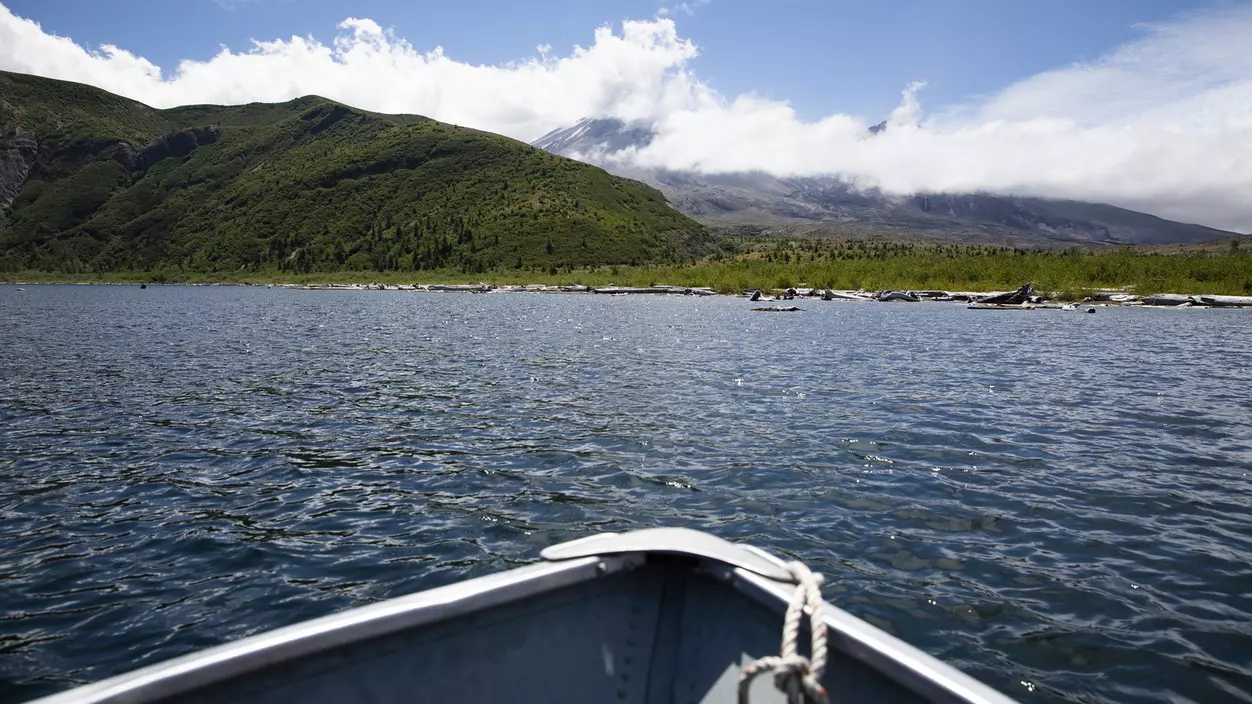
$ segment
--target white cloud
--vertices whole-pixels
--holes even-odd
[[[338,36],[329,45],[308,37],[254,41],[246,51],[223,48],[208,61],[183,61],[170,72],[116,47],[106,45],[94,50],[43,31],[38,24],[16,16],[0,3],[0,69],[88,83],[157,107],[202,103],[236,104],[257,101],[282,101],[313,93],[378,112],[415,113],[529,139],[589,115],[613,114],[634,120],[652,120],[667,112],[713,100],[711,92],[685,71],[685,64],[698,53],[693,43],[678,36],[673,20],[626,21],[617,29],[599,27],[590,46],[573,48],[565,56],[553,57],[547,45],[538,46],[538,55],[500,66],[474,65],[454,60],[439,47],[421,52],[371,19],[349,18],[340,23]]]
[[[123,49],[106,45],[94,50],[50,34],[0,5],[0,68],[89,83],[156,106],[283,100],[314,93],[374,111],[419,113],[528,140],[584,117],[611,117],[654,124],[658,137],[645,148],[612,157],[638,165],[718,171],[757,169],[780,174],[837,174],[893,192],[982,190],[1105,201],[1174,218],[1244,231],[1252,230],[1252,53],[1244,49],[1252,32],[1252,4],[1192,15],[1168,24],[1142,27],[1143,36],[1094,62],[1063,67],[1025,79],[988,98],[935,110],[928,118],[921,105],[922,84],[908,85],[885,133],[867,138],[868,120],[838,113],[812,122],[800,119],[787,103],[751,96],[722,97],[687,69],[698,47],[679,35],[672,19],[664,17],[596,29],[591,44],[554,55],[551,46],[539,45],[536,55],[503,66],[475,65],[449,58],[439,47],[422,52],[368,18],[347,18],[329,45],[308,37],[257,41],[242,51],[224,48],[208,61],[185,61],[167,71]]]
[[[834,173],[893,192],[980,190],[1109,202],[1171,218],[1246,232],[1252,231],[1252,53],[1245,48],[1252,31],[1252,6],[1190,16],[1172,24],[1143,27],[1144,35],[1095,62],[1065,67],[1025,79],[978,103],[944,108],[933,119],[925,120],[918,98],[919,83],[908,86],[886,132],[867,140],[865,121],[837,114],[814,122],[801,121],[786,104],[741,97],[709,107],[667,114],[658,124],[658,137],[642,151],[619,153],[615,158],[641,166],[695,169],[710,172],[759,169],[778,174]]]

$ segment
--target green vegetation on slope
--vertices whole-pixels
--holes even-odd
[[[1134,248],[1088,251],[1075,248],[1064,251],[1015,249],[987,246],[942,245],[812,239],[772,242],[754,238],[723,242],[723,253],[714,256],[700,284],[723,289],[794,286],[802,283],[821,288],[881,290],[894,289],[969,291],[1007,290],[1032,281],[1039,290],[1059,292],[1107,288],[1132,288],[1136,293],[1177,292],[1252,296],[1252,254],[1229,248],[1219,253],[1161,254]]]
[[[1169,292],[1195,294],[1252,295],[1252,253],[1230,248],[1221,253],[1159,254],[1129,249],[1096,252],[1016,250],[981,246],[918,245],[890,243],[762,240],[749,238],[724,241],[719,255],[687,264],[644,266],[611,266],[580,269],[503,268],[476,275],[447,269],[419,273],[363,271],[299,274],[274,270],[225,272],[207,275],[183,271],[134,272],[99,276],[72,276],[35,272],[0,275],[0,280],[70,280],[269,283],[274,282],[307,283],[458,283],[487,282],[503,285],[523,283],[642,286],[657,284],[710,287],[724,293],[805,285],[821,288],[878,290],[895,289],[970,291],[1010,290],[1030,280],[1042,291],[1055,292],[1066,298],[1079,298],[1099,288],[1124,288],[1138,294]]]
[[[577,267],[685,260],[708,251],[711,236],[697,223],[676,212],[655,189],[506,138],[414,116],[379,116],[311,96],[279,105],[201,106],[158,111],[87,86],[0,72],[0,197],[9,183],[16,193],[11,206],[0,212],[0,271],[38,270],[76,274],[129,270],[161,270],[184,276],[243,271],[294,274],[348,270],[401,271],[452,269],[471,274],[500,269]],[[39,146],[28,173],[21,176],[21,142],[33,138]]]

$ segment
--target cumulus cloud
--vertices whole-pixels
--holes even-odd
[[[1252,5],[1193,16],[1173,23],[1143,27],[1143,36],[1095,62],[1072,65],[1027,78],[975,104],[944,107],[927,120],[920,105],[921,83],[907,87],[886,131],[867,139],[865,122],[844,114],[803,122],[787,104],[744,97],[668,114],[657,123],[658,137],[646,147],[613,155],[620,164],[717,172],[758,169],[777,174],[839,174],[855,182],[894,193],[983,191],[1103,201],[1172,218],[1245,232],[1252,230],[1252,54],[1244,46],[1252,31]]]
[[[347,18],[330,44],[308,37],[259,40],[242,49],[225,48],[207,61],[185,61],[167,70],[116,46],[85,47],[49,33],[0,5],[0,68],[89,83],[161,108],[181,104],[277,101],[314,93],[374,111],[416,113],[530,140],[584,117],[612,117],[651,126],[657,135],[646,147],[605,156],[621,164],[712,172],[762,170],[781,175],[833,174],[890,192],[983,191],[1104,201],[1177,219],[1244,231],[1252,230],[1252,53],[1243,47],[1252,32],[1252,6],[1244,5],[1188,16],[1167,24],[1144,26],[1140,37],[1096,61],[1063,67],[1029,77],[990,96],[925,112],[923,83],[907,85],[884,133],[868,135],[870,120],[842,113],[805,121],[786,103],[753,95],[721,96],[688,69],[698,50],[668,16],[595,29],[591,43],[555,54],[550,45],[507,65],[475,65],[450,58],[438,47],[422,51],[368,18]]]
[[[340,23],[338,36],[328,44],[309,37],[253,41],[244,51],[224,47],[208,61],[183,61],[168,71],[117,46],[83,47],[68,38],[48,34],[36,23],[16,16],[0,3],[0,69],[88,83],[157,107],[204,103],[235,104],[258,101],[282,101],[314,93],[372,111],[422,114],[527,140],[590,115],[617,115],[630,120],[652,120],[663,114],[713,100],[712,93],[686,70],[685,64],[697,55],[696,45],[678,36],[673,20],[627,21],[617,28],[598,27],[589,46],[576,46],[564,56],[553,56],[549,45],[537,47],[538,54],[502,66],[476,65],[454,60],[438,47],[422,52],[369,18],[349,18]]]

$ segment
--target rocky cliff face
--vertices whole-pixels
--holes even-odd
[[[145,171],[153,165],[167,158],[181,158],[189,155],[197,148],[215,143],[221,138],[221,130],[215,126],[196,130],[186,130],[162,137],[139,151],[133,164],[136,170]]]
[[[24,185],[38,154],[39,145],[33,133],[18,128],[0,142],[0,194],[0,208],[10,206]]]
[[[33,185],[32,190],[37,191],[45,184],[54,182],[80,171],[91,164],[115,162],[117,166],[110,168],[112,190],[128,188],[143,177],[146,171],[159,162],[169,158],[185,158],[200,147],[217,142],[221,135],[220,129],[213,127],[180,131],[162,137],[139,149],[124,141],[116,139],[88,139],[64,144],[42,143],[33,131],[18,126],[0,144],[0,208],[10,208],[22,195],[28,185]],[[77,211],[72,223],[60,223],[71,226],[86,220],[94,214],[94,208]]]

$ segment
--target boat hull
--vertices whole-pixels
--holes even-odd
[[[41,700],[42,704],[173,702],[248,704],[253,702],[574,701],[652,702],[734,701],[740,671],[752,659],[778,651],[783,612],[795,586],[781,581],[780,560],[704,535],[693,550],[675,549],[672,532],[655,549],[604,541],[609,552],[581,553],[579,546],[542,563],[344,612],[225,645]],[[838,702],[959,702],[1009,704],[1009,698],[841,610],[824,603],[831,654],[823,682]],[[784,701],[769,677],[753,682],[752,702]],[[804,629],[799,641],[807,645],[809,634]]]

